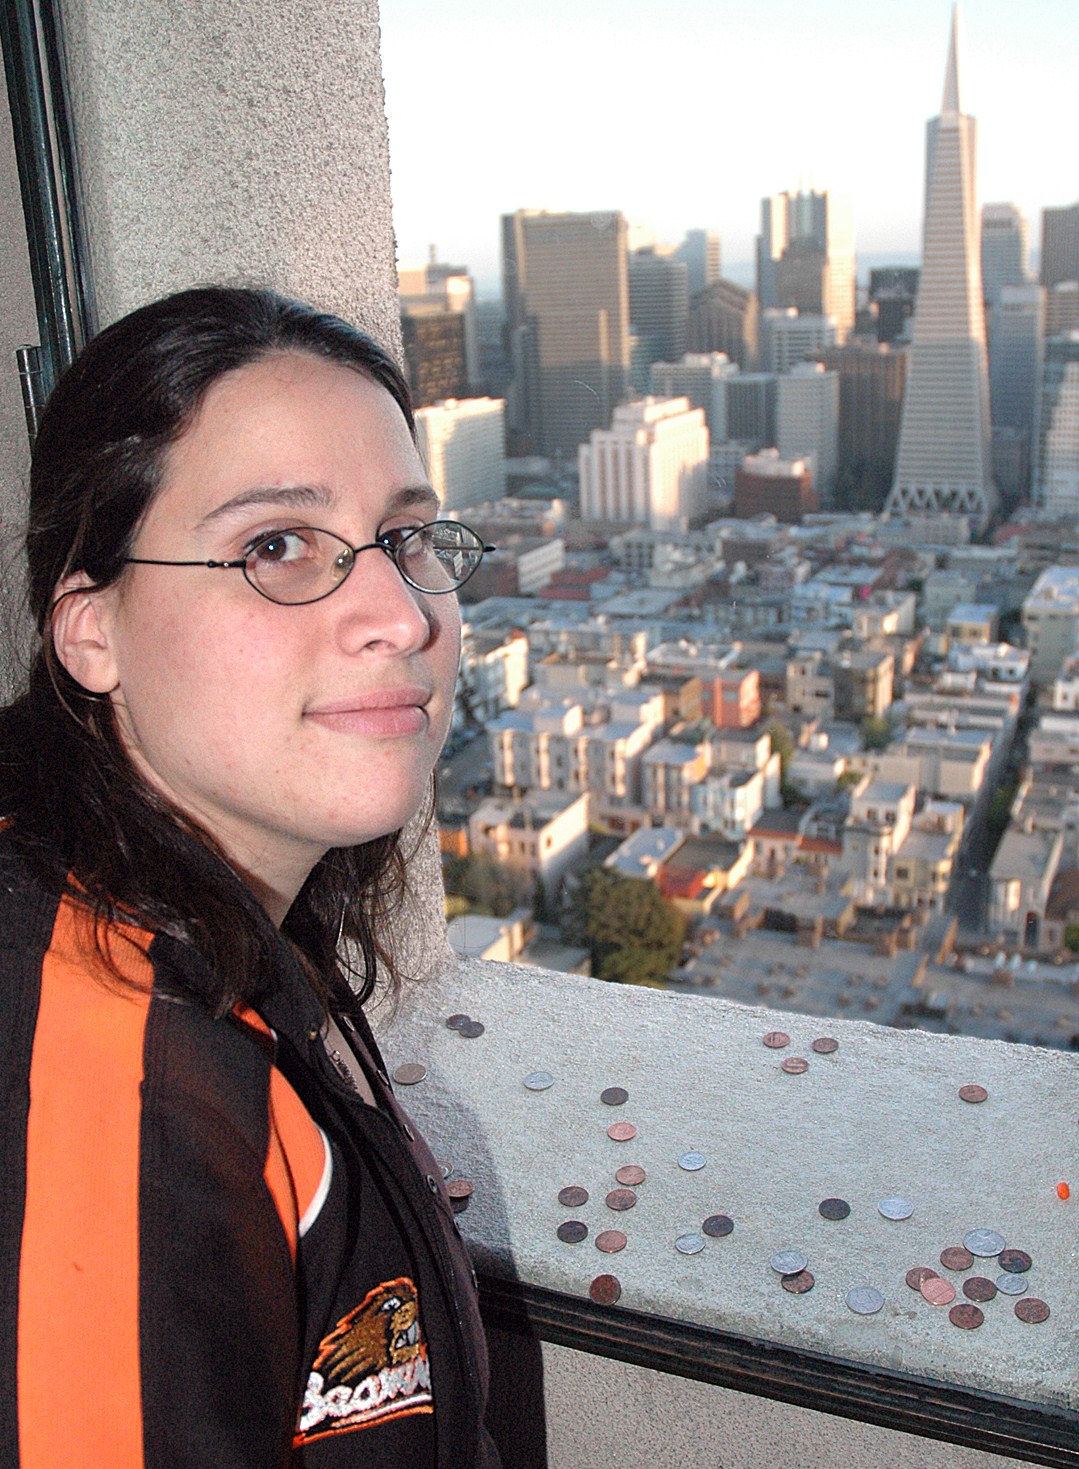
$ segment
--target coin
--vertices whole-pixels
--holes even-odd
[[[809,1064],[807,1060],[801,1057],[792,1056],[784,1059],[781,1063],[781,1070],[788,1074],[803,1074],[808,1070]]]
[[[427,1067],[421,1063],[404,1063],[396,1068],[393,1074],[393,1080],[402,1085],[414,1085],[424,1080],[427,1074]]]
[[[958,1092],[958,1096],[966,1103],[980,1103],[986,1101],[989,1092],[982,1086],[977,1084],[968,1084],[961,1087]]]
[[[542,1091],[551,1087],[554,1083],[554,1077],[550,1072],[539,1070],[530,1073],[523,1078],[524,1087],[532,1091]]]
[[[1014,1308],[1015,1314],[1020,1321],[1029,1324],[1037,1324],[1045,1321],[1050,1316],[1050,1308],[1044,1301],[1038,1298],[1028,1298],[1017,1302]]]
[[[628,1091],[621,1087],[608,1087],[600,1093],[600,1101],[609,1106],[618,1106],[624,1104],[628,1099]]]
[[[624,1211],[634,1207],[637,1201],[637,1195],[629,1188],[620,1188],[607,1193],[606,1200],[607,1207],[615,1211]]]
[[[1010,1274],[1019,1274],[1024,1273],[1030,1269],[1032,1262],[1031,1257],[1024,1251],[1013,1248],[1006,1248],[1000,1252],[998,1263],[1003,1270]]]
[[[765,1046],[772,1049],[781,1049],[789,1045],[790,1041],[789,1035],[781,1031],[770,1031],[762,1039]]]
[[[463,1197],[451,1197],[450,1202],[452,1211],[454,1215],[462,1213],[469,1207],[470,1201],[470,1196]]]
[[[637,1165],[626,1165],[618,1169],[614,1175],[617,1182],[625,1186],[635,1187],[644,1182],[646,1178],[646,1171]]]
[[[920,1287],[920,1293],[929,1304],[939,1306],[952,1304],[956,1297],[956,1289],[949,1281],[943,1279],[938,1276],[924,1280]]]
[[[1029,1287],[1027,1280],[1021,1275],[1009,1274],[1005,1273],[997,1277],[995,1284],[1000,1293],[1010,1296],[1016,1296],[1025,1294]]]
[[[913,1267],[906,1272],[905,1278],[906,1283],[911,1289],[920,1291],[922,1284],[927,1280],[938,1278],[937,1273],[928,1267]]]
[[[677,1237],[675,1241],[675,1247],[678,1252],[685,1255],[694,1255],[704,1250],[706,1242],[702,1234],[690,1232]]]
[[[791,1293],[798,1294],[806,1293],[812,1289],[815,1283],[815,1278],[809,1270],[805,1269],[795,1274],[783,1276],[780,1283],[783,1289]]]
[[[728,1236],[734,1230],[734,1222],[730,1217],[724,1214],[713,1214],[704,1220],[701,1227],[703,1232],[710,1237],[718,1238]]]
[[[797,1274],[806,1268],[808,1263],[807,1257],[799,1251],[791,1249],[778,1252],[771,1258],[770,1263],[772,1269],[782,1275]]]
[[[984,1322],[984,1315],[977,1305],[961,1303],[952,1307],[949,1313],[949,1320],[956,1326],[966,1330],[978,1329]]]
[[[587,1190],[580,1186],[567,1186],[560,1190],[558,1196],[558,1202],[566,1207],[575,1208],[580,1207],[588,1201],[589,1195]]]
[[[880,1311],[884,1304],[884,1297],[876,1290],[870,1287],[855,1287],[848,1291],[846,1299],[849,1308],[857,1314],[866,1315],[874,1314]]]
[[[963,1241],[964,1245],[973,1255],[985,1258],[991,1258],[999,1255],[1006,1245],[1005,1239],[998,1233],[988,1229],[981,1228],[972,1230],[965,1235]]]
[[[558,1226],[557,1235],[560,1240],[567,1243],[578,1243],[584,1240],[588,1234],[588,1227],[581,1221],[572,1220],[564,1222]]]
[[[471,1196],[474,1190],[472,1183],[466,1179],[459,1179],[446,1183],[446,1190],[451,1200],[465,1199]]]
[[[450,1165],[443,1163],[439,1163],[439,1166],[443,1180],[447,1179],[452,1171]]]
[[[994,1299],[997,1293],[997,1287],[992,1281],[984,1277],[972,1276],[963,1282],[962,1288],[964,1295],[974,1302],[986,1302]]]
[[[462,1037],[472,1039],[477,1038],[485,1033],[485,1026],[480,1022],[474,1020],[466,1019],[457,1028],[458,1032]]]
[[[973,1266],[973,1256],[970,1251],[960,1246],[953,1246],[944,1248],[940,1255],[940,1263],[948,1269],[955,1271],[965,1271]]]
[[[604,1230],[597,1235],[595,1241],[596,1247],[604,1253],[616,1253],[624,1249],[627,1243],[627,1236],[619,1230]]]
[[[706,1166],[707,1159],[704,1154],[696,1151],[688,1151],[679,1156],[678,1162],[679,1167],[686,1171],[698,1171]]]
[[[833,1054],[838,1048],[839,1044],[838,1040],[832,1037],[820,1037],[813,1040],[811,1044],[812,1050],[819,1054]]]
[[[818,1207],[818,1212],[823,1218],[836,1221],[846,1219],[851,1212],[849,1204],[841,1198],[831,1197],[822,1200]]]
[[[470,1020],[469,1015],[462,1013],[453,1013],[445,1021],[445,1027],[456,1030],[464,1023]]]
[[[621,1286],[619,1280],[611,1274],[603,1274],[594,1278],[589,1288],[589,1294],[592,1301],[601,1305],[613,1305],[619,1300],[621,1293]]]
[[[632,1140],[637,1136],[637,1127],[629,1122],[617,1122],[607,1127],[607,1136],[613,1140],[621,1142]]]
[[[897,1222],[911,1217],[914,1211],[914,1204],[901,1196],[888,1196],[881,1200],[878,1205],[879,1213],[884,1217]]]

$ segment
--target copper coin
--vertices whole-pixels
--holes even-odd
[[[470,1020],[469,1015],[462,1013],[453,1013],[445,1021],[445,1027],[456,1030],[464,1023]]]
[[[763,1040],[763,1044],[770,1049],[781,1049],[790,1044],[790,1036],[782,1031],[772,1031],[764,1035]]]
[[[621,1106],[628,1100],[628,1091],[621,1087],[609,1087],[601,1092],[600,1097],[601,1102],[609,1106]]]
[[[581,1221],[573,1220],[565,1222],[558,1226],[557,1235],[562,1242],[571,1243],[578,1243],[584,1240],[588,1234],[588,1226]]]
[[[604,1253],[616,1253],[624,1249],[627,1243],[627,1236],[620,1230],[606,1230],[601,1232],[596,1236],[595,1243],[597,1248]]]
[[[989,1092],[982,1086],[977,1084],[969,1084],[961,1087],[958,1092],[959,1097],[966,1103],[980,1103],[986,1101]]]
[[[590,1284],[589,1293],[591,1300],[597,1304],[604,1305],[612,1305],[618,1302],[621,1295],[621,1286],[619,1280],[611,1274],[603,1274],[596,1277]]]
[[[729,1235],[734,1229],[734,1222],[730,1217],[724,1214],[714,1214],[704,1220],[701,1227],[703,1232],[710,1237],[719,1238]]]
[[[920,1292],[924,1299],[932,1305],[936,1306],[949,1305],[956,1299],[956,1289],[951,1283],[939,1277],[935,1277],[922,1282]]]
[[[1022,1274],[1030,1269],[1032,1262],[1031,1257],[1024,1251],[1013,1248],[1008,1248],[1000,1252],[998,1263],[1003,1270],[1010,1274]]]
[[[843,1199],[832,1197],[822,1200],[818,1208],[819,1214],[826,1219],[836,1221],[846,1219],[851,1212],[849,1204]]]
[[[820,1037],[813,1040],[811,1044],[812,1050],[819,1054],[833,1054],[838,1048],[839,1044],[838,1040],[832,1037]]]
[[[470,1201],[470,1196],[456,1197],[450,1199],[451,1208],[454,1215],[462,1213],[469,1207]]]
[[[451,1200],[465,1199],[471,1196],[473,1192],[473,1184],[467,1179],[457,1179],[446,1184],[446,1190]]]
[[[619,1188],[608,1193],[606,1200],[607,1207],[615,1211],[624,1211],[633,1208],[637,1201],[637,1197],[633,1190],[628,1188]]]
[[[589,1197],[588,1191],[580,1186],[567,1186],[560,1190],[558,1196],[558,1202],[566,1207],[575,1208],[580,1207],[588,1201]]]
[[[973,1266],[973,1256],[970,1251],[960,1246],[945,1247],[940,1254],[940,1262],[946,1269],[957,1271],[965,1271]]]
[[[646,1178],[646,1171],[637,1165],[626,1165],[618,1169],[614,1175],[617,1182],[623,1186],[635,1187],[644,1182]]]
[[[485,1026],[480,1022],[474,1020],[466,1019],[457,1028],[459,1035],[465,1038],[473,1039],[483,1035],[485,1031]]]
[[[927,1280],[939,1278],[934,1270],[928,1267],[913,1267],[906,1272],[905,1278],[906,1283],[911,1289],[920,1291],[922,1284]]]
[[[397,1067],[393,1074],[393,1080],[402,1085],[414,1085],[424,1080],[427,1074],[427,1067],[421,1063],[406,1063]]]
[[[990,1280],[984,1277],[972,1276],[965,1280],[962,1286],[963,1294],[973,1301],[980,1302],[986,1302],[994,1299],[998,1292],[995,1284]]]
[[[1021,1321],[1028,1324],[1037,1324],[1045,1321],[1050,1316],[1050,1309],[1044,1301],[1038,1298],[1029,1297],[1017,1302],[1014,1308],[1015,1315]]]
[[[782,1288],[790,1293],[799,1294],[806,1293],[812,1289],[815,1283],[815,1279],[813,1275],[807,1268],[795,1274],[784,1276],[781,1281]]]
[[[792,1056],[784,1059],[781,1063],[781,1070],[788,1074],[803,1074],[808,1070],[809,1064],[807,1060],[801,1057]]]
[[[633,1140],[637,1135],[637,1127],[631,1123],[625,1122],[617,1122],[608,1127],[607,1132],[608,1137],[616,1141],[623,1142]]]
[[[966,1330],[978,1329],[984,1322],[984,1315],[977,1305],[961,1303],[952,1307],[949,1313],[949,1320],[956,1326]]]

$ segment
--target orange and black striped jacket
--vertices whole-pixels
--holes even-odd
[[[490,1469],[498,1459],[482,1424],[487,1363],[470,1267],[435,1162],[396,1104],[369,1031],[361,1024],[352,1037],[380,1105],[367,1106],[336,1074],[321,1045],[321,1008],[284,940],[275,941],[276,967],[259,1014],[216,1021],[192,992],[192,967],[202,962],[179,939],[118,929],[108,937],[129,985],[103,976],[83,909],[32,879],[0,832],[0,1464],[33,1469],[268,1469],[278,1465]],[[238,882],[237,901],[253,921],[267,921]]]

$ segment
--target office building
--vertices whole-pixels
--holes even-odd
[[[448,400],[418,409],[415,415],[417,446],[428,472],[430,483],[440,498],[444,510],[455,511],[488,501],[499,500],[505,493],[504,402],[497,399]]]
[[[650,397],[616,408],[610,428],[594,430],[589,443],[580,446],[578,457],[581,520],[644,525],[655,531],[686,529],[705,508],[708,483],[709,440],[704,411],[691,407],[687,398],[659,399]]]
[[[877,313],[877,340],[883,344],[909,340],[910,331],[909,323],[914,313],[920,272],[917,268],[899,267],[871,269],[869,277],[868,300]]]
[[[1040,398],[1035,463],[1034,502],[1046,517],[1079,518],[1079,330],[1046,342]]]
[[[432,246],[429,262],[420,267],[398,267],[398,292],[402,313],[433,302],[444,311],[460,317],[463,334],[465,361],[465,393],[476,388],[480,378],[475,292],[473,282],[467,266],[438,262]]]
[[[738,367],[723,353],[687,354],[678,362],[653,362],[650,371],[650,392],[660,398],[686,397],[692,407],[704,409],[712,446],[727,440],[727,382],[738,374]]]
[[[450,309],[438,298],[414,297],[401,305],[401,330],[406,369],[414,405],[420,407],[448,398],[466,397],[469,390],[465,320],[463,315]]]
[[[690,229],[686,234],[682,242],[675,251],[675,257],[687,266],[687,289],[691,298],[721,278],[721,243],[718,235],[703,229]]]
[[[671,251],[652,246],[634,251],[628,259],[628,277],[630,320],[632,329],[637,338],[642,363],[648,365],[657,361],[676,361],[686,352],[686,333],[688,310],[688,266]]]
[[[1079,281],[1079,201],[1069,206],[1043,209],[1040,263],[1040,283],[1048,289],[1067,281]]]
[[[626,221],[620,213],[559,214],[522,210],[502,218],[504,300],[514,381],[508,409],[515,451],[572,457],[594,429],[605,427],[627,391],[629,364],[629,318]]]
[[[880,511],[893,480],[905,381],[906,350],[883,343],[848,342],[845,346],[825,349],[817,359],[831,372],[838,374],[839,390],[837,504],[845,509]]]
[[[1045,303],[1045,337],[1058,336],[1079,328],[1079,280],[1060,281],[1047,289]]]
[[[724,278],[712,282],[701,292],[691,297],[687,325],[687,350],[694,353],[709,352],[723,352],[744,371],[751,370],[756,365],[758,344],[758,308],[756,294]]]
[[[728,379],[726,384],[727,438],[738,442],[755,451],[763,447],[774,447],[776,442],[776,411],[777,379],[774,374],[755,373],[738,375]]]
[[[855,259],[852,216],[849,201],[825,190],[774,195],[762,200],[757,256],[757,287],[760,309],[791,306],[804,315],[833,318],[838,342],[844,342],[855,324]]]
[[[1037,284],[1002,287],[992,312],[988,343],[991,415],[993,438],[994,476],[1002,495],[1012,499],[1028,491],[1031,450],[1034,436],[1038,390],[1041,377],[1044,334],[1045,290]]]
[[[819,500],[814,490],[810,466],[802,459],[783,459],[774,447],[746,458],[735,474],[734,512],[737,517],[747,519],[767,512],[786,525],[799,523],[806,514],[819,510]]]
[[[761,314],[760,328],[761,365],[766,372],[785,373],[798,363],[817,356],[819,352],[838,341],[835,319],[816,315],[800,314],[794,307],[765,309]]]
[[[988,309],[995,306],[1003,288],[1025,285],[1029,278],[1027,266],[1029,252],[1027,220],[1015,203],[1001,203],[982,206],[980,252],[984,303]]]
[[[975,120],[960,110],[957,44],[957,13],[953,13],[941,113],[928,123],[922,266],[909,356],[895,478],[886,509],[901,516],[926,512],[962,515],[979,528],[985,527],[997,501],[991,469],[989,400],[978,228],[975,204]]]
[[[820,362],[802,362],[777,380],[776,445],[781,458],[806,460],[810,464],[814,484],[820,498],[827,504],[835,487],[838,455],[839,381],[838,373],[827,371]]]

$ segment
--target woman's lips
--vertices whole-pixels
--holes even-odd
[[[357,734],[375,738],[389,738],[423,733],[430,723],[426,707],[431,697],[430,691],[420,687],[403,687],[374,691],[319,705],[306,711],[305,718],[337,732]]]

